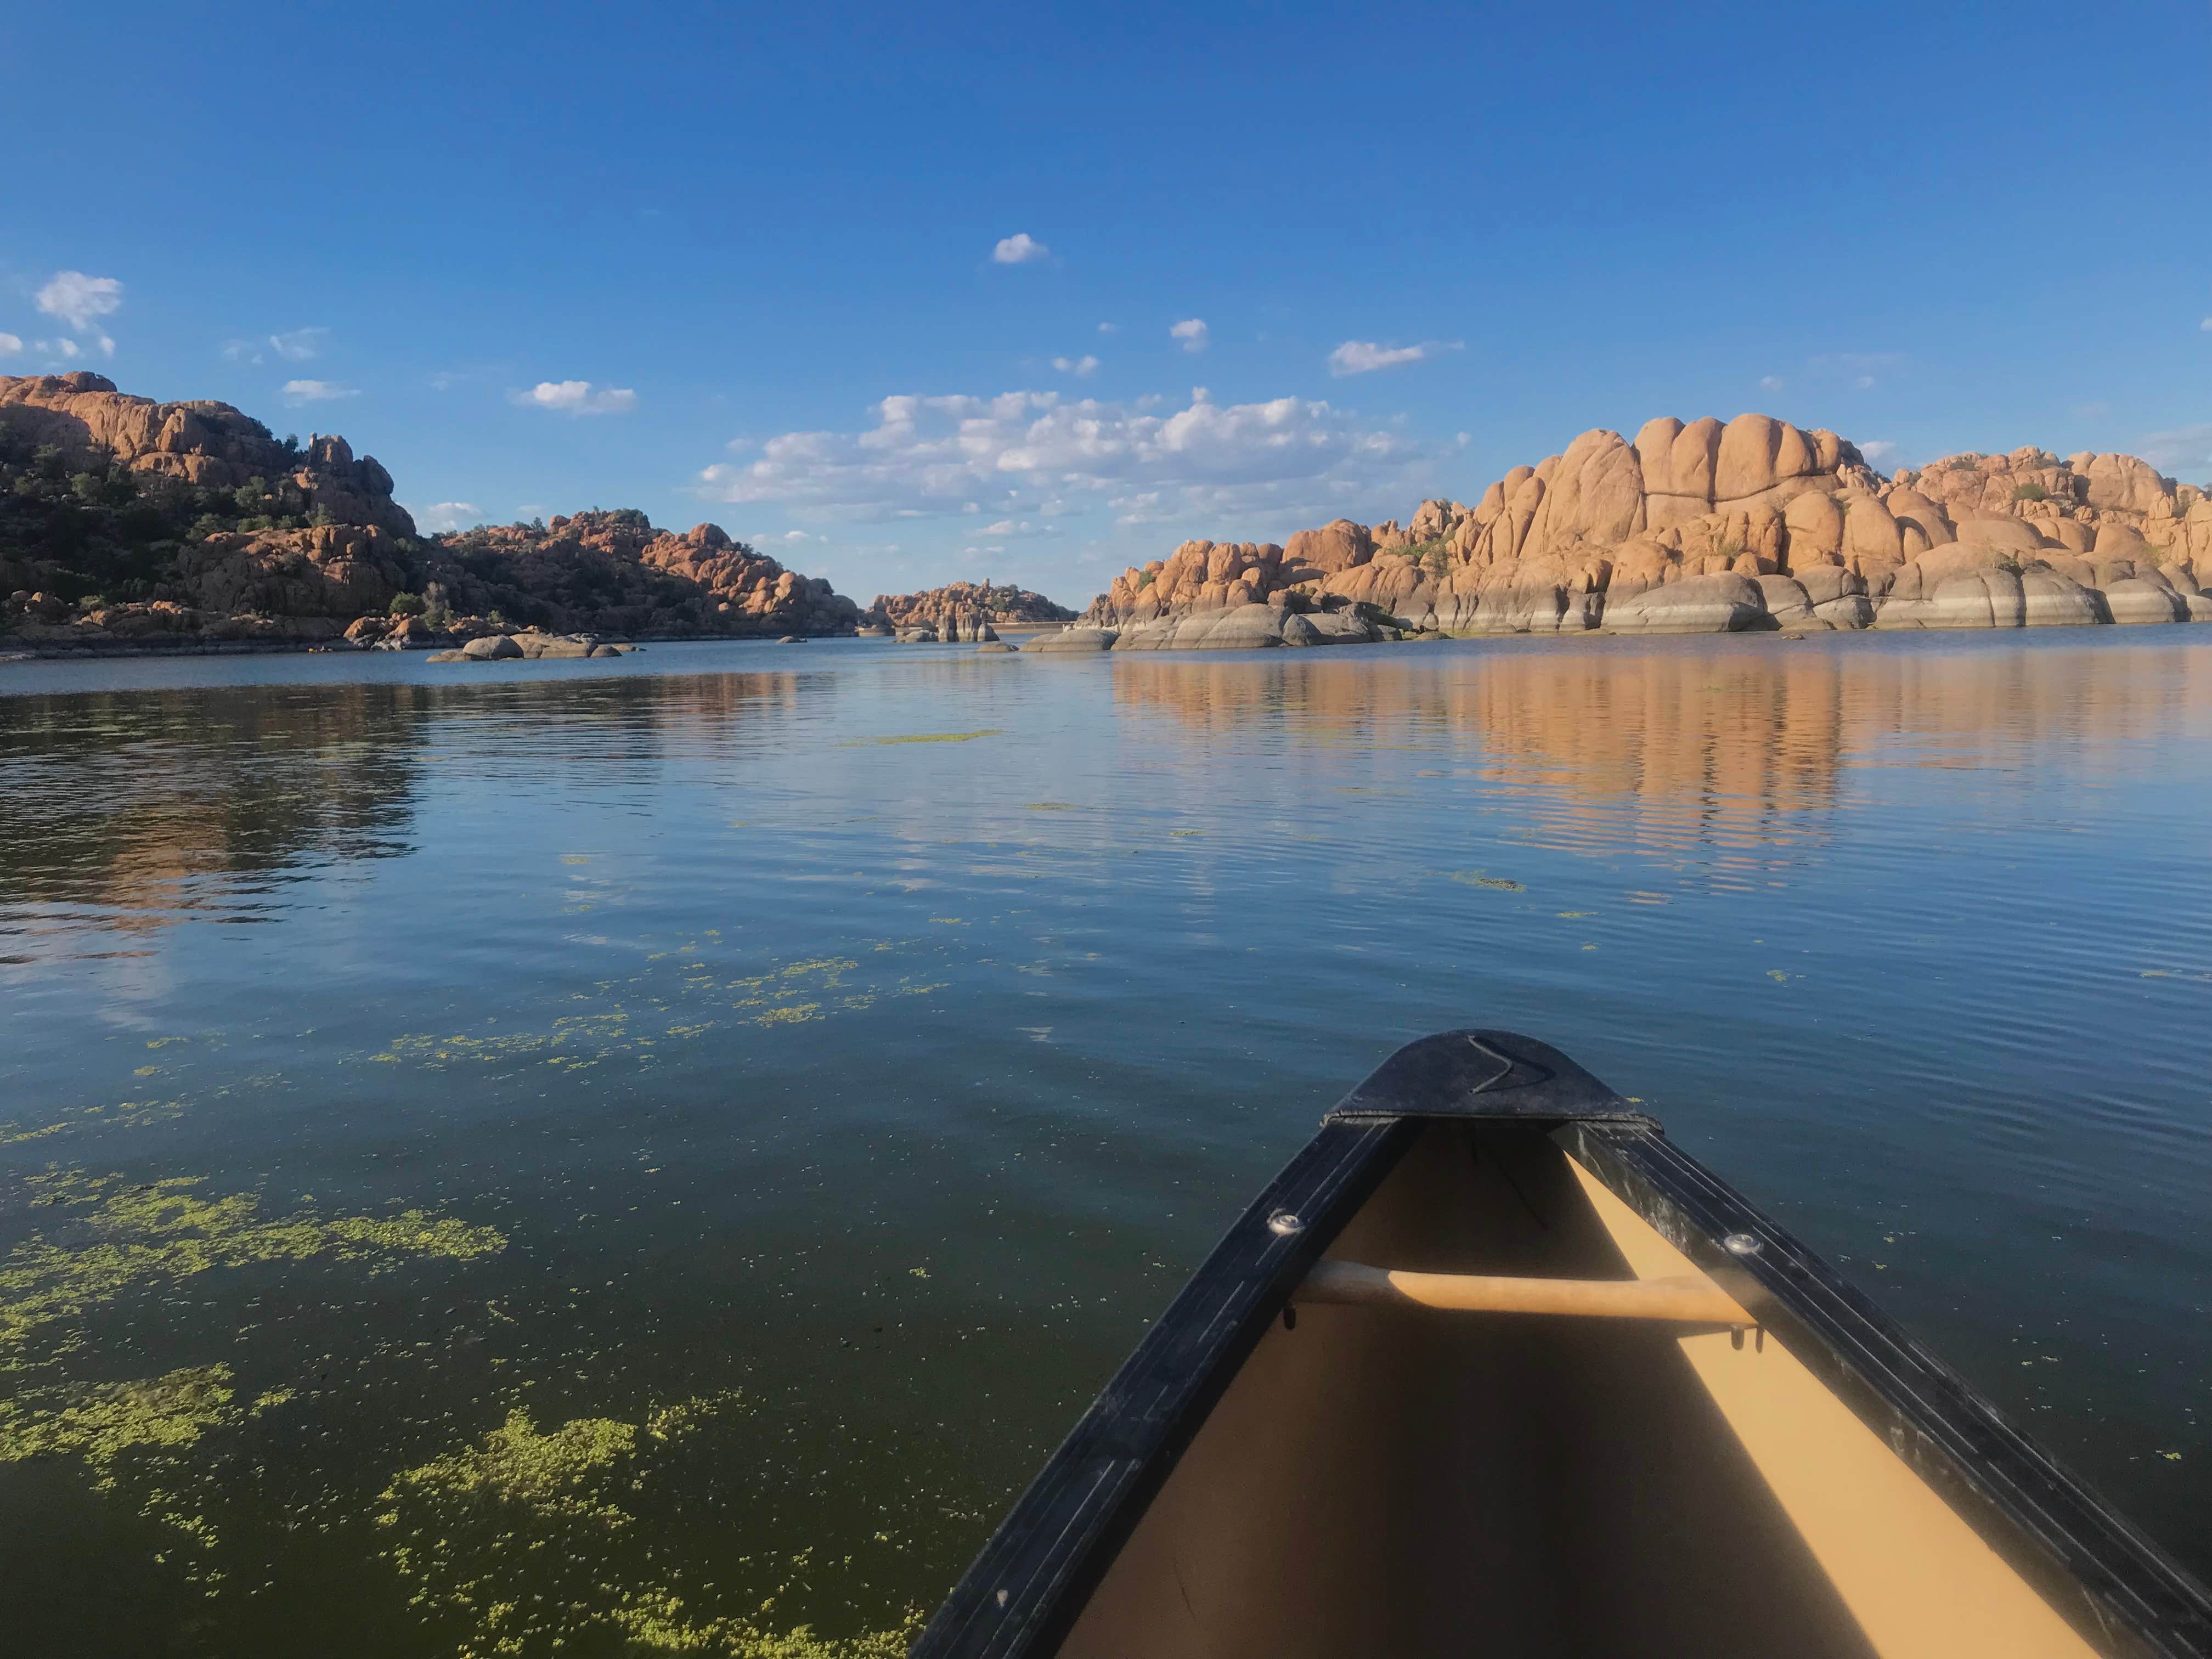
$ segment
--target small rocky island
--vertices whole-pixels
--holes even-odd
[[[1074,622],[1078,614],[1036,592],[1015,586],[962,581],[907,595],[878,595],[863,620],[863,631],[892,634],[903,643],[996,641],[998,628],[1033,629]]]
[[[1337,521],[1274,544],[1186,542],[1165,559],[1126,570],[1066,633],[1033,641],[1028,649],[1237,648],[1442,635],[1714,632],[1748,629],[1951,629],[2212,620],[2212,489],[2178,484],[2132,455],[2083,453],[2064,459],[2030,447],[2000,455],[1962,454],[1885,478],[1837,434],[1747,414],[1730,422],[1654,420],[1632,442],[1609,429],[1586,432],[1559,455],[1510,471],[1471,507],[1450,500],[1425,501],[1407,526]]]

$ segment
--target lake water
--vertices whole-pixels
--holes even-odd
[[[1402,1040],[1456,1024],[1516,1027],[1565,1048],[1807,1238],[2178,1556],[2212,1571],[2206,1309],[2212,1301],[2212,629],[1402,645],[1347,652],[1060,659],[857,642],[659,647],[620,662],[441,667],[390,655],[0,665],[0,1623],[23,1656],[599,1654],[659,1646],[775,1656],[891,1654],[1221,1230],[1336,1098]]]

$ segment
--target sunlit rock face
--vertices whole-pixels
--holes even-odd
[[[940,587],[903,595],[878,595],[862,617],[862,624],[921,643],[925,634],[936,642],[994,641],[995,629],[1041,627],[1072,622],[1077,615],[1040,593],[1012,585],[957,581]]]
[[[393,480],[373,456],[356,457],[343,437],[314,434],[302,449],[276,441],[265,426],[228,404],[205,400],[167,404],[120,392],[110,380],[85,371],[58,376],[0,377],[0,426],[33,446],[52,446],[71,473],[114,465],[139,477],[233,489],[262,478],[285,509],[341,525],[374,526],[394,537],[412,537],[416,530],[411,516],[392,499]]]
[[[1835,434],[1748,413],[1730,421],[1654,419],[1630,440],[1605,428],[1583,433],[1561,453],[1508,471],[1471,507],[1455,501],[1425,501],[1407,525],[1338,520],[1275,544],[1185,542],[1164,559],[1125,570],[1083,615],[1092,628],[1128,629],[1291,597],[1315,605],[1349,601],[1375,623],[1451,634],[1734,630],[1749,628],[1990,628],[2212,618],[2212,501],[2206,489],[2176,483],[2136,457],[2082,453],[2063,459],[2033,447],[1999,455],[1962,454],[1884,478],[1856,446]]]

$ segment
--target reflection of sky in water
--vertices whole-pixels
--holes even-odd
[[[40,1632],[218,1630],[225,1652],[619,1643],[655,1628],[730,1654],[810,1624],[823,1653],[890,1650],[1231,1213],[1341,1091],[1400,1039],[1472,1019],[1537,1031],[1652,1105],[1685,1143],[1770,1204],[2175,1549],[2205,1567],[2203,1346],[2189,1315],[2212,1291],[2202,1047],[2212,974],[2202,872],[2212,644],[2181,629],[2023,637],[1479,643],[1328,653],[1055,661],[864,645],[660,647],[622,663],[454,670],[380,658],[21,666],[0,683],[1,1238],[9,1308],[101,1267],[110,1289],[42,1322],[12,1359],[0,1455],[0,1540],[51,1593],[0,1615]],[[182,1179],[213,1230],[114,1195]],[[539,1582],[547,1552],[592,1571]],[[489,1610],[545,1595],[522,1626]]]

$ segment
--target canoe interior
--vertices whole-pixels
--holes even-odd
[[[1696,1655],[1704,1659],[1932,1655],[2014,1659],[2095,1652],[1778,1342],[1630,1321],[1308,1305],[1262,1337],[1136,1525],[1057,1649],[1067,1659],[1418,1659],[1421,1656]],[[1571,1158],[1540,1124],[1436,1122],[1421,1127],[1402,1158],[1328,1249],[1333,1258],[1430,1272],[1602,1279],[1696,1273],[1692,1265]]]

